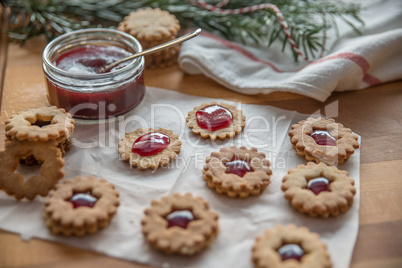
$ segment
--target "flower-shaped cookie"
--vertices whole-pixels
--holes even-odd
[[[218,214],[210,210],[208,202],[200,197],[194,197],[189,193],[182,195],[176,193],[171,196],[164,196],[159,201],[153,200],[150,207],[145,210],[145,215],[141,222],[142,226],[142,231],[146,239],[153,247],[166,253],[171,253],[185,255],[193,255],[209,245],[218,233]]]
[[[170,130],[161,128],[157,129],[144,129],[140,128],[132,132],[125,134],[125,138],[123,138],[119,144],[118,152],[122,160],[128,161],[132,167],[138,167],[143,170],[148,168],[155,169],[161,166],[166,167],[171,159],[175,159],[180,152],[182,142],[179,140],[178,135],[176,135]]]
[[[71,114],[64,112],[66,110],[53,106],[49,107],[34,108],[24,111],[12,116],[5,123],[6,136],[7,140],[28,140],[32,142],[53,140],[57,140],[57,146],[60,150],[63,157],[72,145],[70,140],[73,134],[74,128],[74,121],[72,118]],[[21,159],[23,163],[27,165],[40,164],[40,162],[31,155],[29,155]]]
[[[341,164],[353,154],[355,149],[359,148],[358,137],[352,133],[351,129],[345,127],[341,124],[336,122],[332,119],[326,119],[322,117],[310,117],[306,120],[301,121],[297,124],[294,124],[289,132],[292,147],[297,151],[298,155],[305,156],[307,161],[323,162],[329,165],[334,165]]]
[[[0,188],[1,188],[10,195],[13,195],[18,200],[25,198],[32,200],[38,195],[45,196],[64,175],[62,168],[65,163],[61,156],[60,150],[56,147],[57,142],[53,140],[42,142],[38,141],[36,142],[12,140],[6,142],[4,151],[0,152]],[[19,166],[20,160],[28,156],[32,154],[34,158],[41,162],[40,172],[39,176],[34,175],[27,179],[24,179],[23,175],[17,172]]]
[[[143,49],[145,50],[162,44],[174,39],[180,29],[180,24],[174,15],[167,11],[163,11],[158,8],[154,9],[150,8],[141,9],[131,13],[123,19],[125,20],[118,25],[118,30],[125,32],[135,37],[140,42]],[[145,55],[145,64],[147,68],[161,68],[170,66],[177,62],[177,58],[180,50],[180,45],[176,45],[151,54]]]
[[[21,112],[13,116],[5,122],[6,138],[13,139],[35,141],[46,141],[50,139],[57,139],[61,137],[68,138],[72,135],[74,128],[74,121],[72,118],[71,114],[65,112],[65,110],[54,106],[46,107],[36,108]]]
[[[86,177],[78,176],[73,179],[67,179],[61,184],[57,184],[54,191],[51,192],[45,202],[45,209],[44,218],[47,226],[53,233],[68,236],[74,235],[81,236],[94,233],[100,229],[106,227],[116,212],[119,205],[119,193],[115,189],[113,184],[109,183],[104,179],[98,179],[93,176]]]
[[[278,225],[273,229],[269,229],[261,236],[257,237],[256,241],[252,249],[252,260],[256,268],[268,268],[272,267],[279,268],[300,267],[317,268],[331,268],[332,266],[329,253],[325,244],[321,242],[318,234],[310,232],[306,227],[299,227],[299,228],[292,224],[286,226]]]
[[[243,115],[241,110],[237,110],[235,106],[224,103],[210,102],[212,103],[204,103],[196,107],[188,113],[188,117],[186,118],[188,127],[196,134],[200,134],[202,138],[209,138],[212,140],[220,139],[233,138],[236,134],[240,133],[245,126],[245,121],[246,117]]]
[[[158,8],[153,9],[151,8],[147,8],[145,9],[141,9],[134,12],[131,12],[128,16],[124,18],[124,21],[120,23],[118,29],[122,31],[126,32],[135,37],[139,40],[141,44],[145,42],[147,44],[151,42],[161,41],[166,42],[174,38],[180,29],[180,25],[178,21],[175,16],[166,11],[164,11]]]
[[[338,216],[341,213],[345,213],[352,206],[354,196],[356,192],[353,179],[349,177],[347,172],[339,169],[334,166],[328,166],[323,163],[316,164],[310,161],[307,165],[299,165],[297,168],[289,170],[287,175],[283,178],[283,182],[281,188],[284,192],[285,198],[289,201],[291,205],[302,213],[315,217],[319,216],[325,218]]]
[[[203,179],[207,182],[207,186],[221,194],[225,194],[233,198],[235,197],[246,198],[252,195],[258,195],[270,184],[270,176],[272,173],[269,160],[265,158],[265,154],[261,152],[258,152],[256,148],[247,149],[247,148],[243,146],[239,148],[232,146],[229,148],[223,148],[218,152],[212,152],[210,157],[207,158],[203,170]]]

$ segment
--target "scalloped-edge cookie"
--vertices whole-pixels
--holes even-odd
[[[72,118],[71,114],[67,113],[64,109],[53,106],[47,107],[33,108],[11,116],[5,123],[6,136],[6,140],[28,140],[32,142],[52,140],[57,140],[57,146],[60,150],[63,156],[71,147],[71,142],[70,140],[73,134],[75,121]],[[21,163],[28,165],[40,164],[40,162],[31,155],[21,159]]]
[[[180,28],[180,24],[176,17],[167,11],[164,11],[158,8],[154,9],[150,8],[141,9],[131,13],[123,19],[125,20],[118,25],[118,30],[125,32],[136,38],[140,42],[143,49],[145,50],[162,44],[175,39]],[[180,49],[180,45],[177,45],[152,54],[145,55],[145,64],[146,68],[164,68],[177,63],[177,59]]]
[[[68,138],[72,135],[74,128],[74,121],[70,113],[66,113],[64,109],[53,106],[47,107],[35,108],[24,111],[12,116],[5,122],[6,138],[13,139],[35,141],[46,141],[50,139],[57,139],[60,137],[64,137]]]
[[[174,15],[171,14],[167,11],[162,10],[158,8],[153,9],[151,8],[146,8],[144,9],[140,9],[134,12],[132,12],[124,18],[124,21],[120,23],[118,29],[127,33],[128,33],[138,39],[140,43],[145,42],[153,42],[161,40],[164,42],[164,40],[170,40],[172,36],[176,36],[180,28],[179,22]]]
[[[82,177],[84,176],[78,176],[73,179],[67,179],[62,183],[56,185],[54,190],[50,192],[49,196],[45,201],[45,206],[44,217],[46,225],[53,233],[68,236],[76,235],[77,236],[82,236],[86,234],[92,234],[103,228],[107,227],[115,214],[120,203],[119,198],[119,194],[112,183],[107,182],[104,178],[97,179],[95,176]]]
[[[210,138],[211,140],[231,138],[240,133],[245,126],[245,122],[246,118],[243,114],[241,110],[236,109],[234,105],[223,103],[212,102],[210,103],[202,103],[200,106],[194,107],[193,111],[190,111],[186,119],[188,127],[196,134],[200,134],[202,138]]]
[[[329,165],[337,165],[342,163],[352,155],[355,149],[359,148],[358,137],[352,133],[351,129],[345,127],[341,124],[332,119],[326,119],[322,117],[310,117],[306,120],[302,120],[297,124],[292,125],[289,135],[293,148],[297,151],[298,155],[305,156],[307,161],[323,162]]]
[[[0,152],[0,189],[2,188],[7,194],[12,195],[18,200],[25,198],[32,200],[38,195],[46,196],[58,181],[64,177],[64,172],[61,170],[65,163],[62,158],[60,150],[56,147],[57,143],[56,141],[52,140],[41,142],[31,142],[27,140],[22,141],[16,140],[6,141],[5,150]],[[24,158],[32,154],[34,158],[41,162],[40,172],[40,176],[32,176],[26,180],[17,170],[21,159]]]
[[[223,148],[218,152],[212,152],[210,157],[206,158],[206,159],[203,171],[203,178],[207,183],[208,187],[221,194],[225,194],[230,197],[235,198],[235,197],[246,198],[251,195],[254,196],[260,194],[270,183],[270,176],[272,173],[269,160],[265,158],[265,154],[259,151],[255,148],[248,149],[243,146],[239,148],[232,146],[229,148]]]
[[[252,249],[252,260],[255,268],[269,268],[273,267],[278,268],[302,267],[315,268],[331,268],[332,266],[330,255],[325,244],[320,239],[319,235],[316,233],[310,232],[307,227],[297,227],[293,224],[286,225],[288,226],[278,225],[272,229],[267,229],[264,234],[256,238],[256,241]]]
[[[306,165],[299,165],[294,169],[290,169],[287,175],[283,178],[283,182],[281,188],[283,190],[285,198],[289,201],[292,207],[296,208],[299,212],[307,214],[312,217],[323,217],[321,218],[335,217],[342,213],[346,213],[353,204],[353,201],[356,190],[353,179],[349,177],[347,171],[341,170],[334,166],[328,166],[323,163],[318,163],[310,162]]]
[[[209,245],[218,234],[218,214],[211,211],[208,202],[201,197],[194,197],[191,193],[181,194],[176,193],[171,196],[165,196],[158,200],[153,200],[150,207],[144,210],[145,215],[141,222],[142,226],[142,231],[148,243],[159,250],[169,254],[192,255],[200,251]]]
[[[178,136],[171,131],[163,128],[155,129],[151,128],[145,129],[140,128],[132,132],[126,133],[124,138],[119,143],[118,153],[123,161],[128,161],[131,167],[137,167],[142,170],[149,168],[156,169],[160,166],[164,167],[168,166],[169,161],[174,160],[180,152],[182,142],[180,141]]]

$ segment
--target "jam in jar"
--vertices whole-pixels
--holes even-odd
[[[108,72],[101,72],[102,68],[121,59],[142,51],[140,43],[133,37],[120,31],[109,29],[87,29],[73,32],[60,36],[48,44],[43,53],[43,69],[46,77],[48,97],[50,104],[63,108],[77,118],[90,119],[98,119],[114,117],[125,113],[139,104],[145,95],[144,74],[144,58],[140,57],[119,65]]]

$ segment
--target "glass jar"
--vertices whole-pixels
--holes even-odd
[[[139,57],[133,60],[125,66],[121,68],[116,68],[109,72],[105,73],[100,73],[86,74],[78,72],[73,72],[57,67],[56,60],[61,56],[66,57],[70,52],[78,49],[96,46],[96,47],[123,49],[131,54],[141,52],[142,48],[139,42],[132,36],[116,30],[110,29],[100,29],[90,29],[80,30],[65,34],[57,38],[48,44],[44,50],[43,55],[43,68],[47,84],[48,99],[51,104],[64,109],[72,114],[73,117],[87,119],[98,119],[114,117],[126,113],[140,103],[145,95],[144,74],[144,57]]]

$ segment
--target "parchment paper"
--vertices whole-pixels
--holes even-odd
[[[252,267],[251,256],[251,249],[256,237],[275,225],[293,223],[299,226],[307,226],[311,231],[318,232],[328,247],[335,268],[345,268],[349,266],[358,230],[360,189],[359,178],[360,149],[345,163],[339,167],[348,171],[351,177],[355,179],[357,191],[352,208],[347,213],[336,218],[327,219],[311,218],[300,213],[293,209],[284,198],[280,188],[282,179],[289,169],[306,162],[304,158],[298,156],[292,148],[287,133],[290,126],[307,116],[267,106],[251,105],[232,103],[242,109],[247,118],[246,127],[241,134],[232,139],[213,142],[196,135],[186,126],[185,118],[190,110],[204,102],[209,102],[216,99],[191,96],[175,92],[148,87],[146,95],[142,103],[129,113],[113,120],[95,121],[77,120],[72,148],[65,157],[65,178],[71,178],[77,175],[93,175],[105,178],[115,184],[120,194],[121,206],[108,227],[93,235],[89,235],[81,238],[56,236],[47,229],[42,218],[44,198],[36,198],[33,202],[25,201],[16,202],[14,198],[0,191],[0,229],[19,233],[24,240],[34,237],[58,242],[103,253],[115,257],[163,267]],[[209,202],[212,210],[219,214],[219,234],[211,246],[197,255],[191,257],[169,256],[158,252],[149,246],[142,235],[140,222],[143,216],[143,211],[153,200],[176,192],[183,193],[188,192],[201,196]],[[244,199],[233,199],[210,190],[202,178],[202,170],[205,158],[212,152],[233,144],[239,146],[256,147],[271,160],[273,172],[270,185],[260,196]],[[161,127],[170,129],[180,136],[183,143],[180,155],[168,168],[161,168],[155,171],[142,171],[129,167],[128,163],[120,160],[117,151],[117,143],[124,133],[132,131],[139,127]],[[20,172],[38,172],[34,169],[25,170],[21,168]]]

